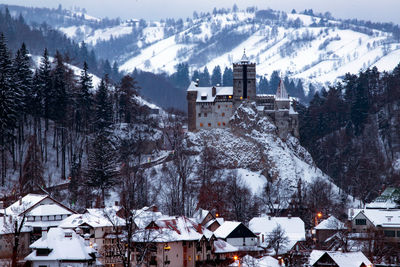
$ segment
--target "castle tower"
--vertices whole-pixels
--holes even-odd
[[[196,103],[198,91],[197,90],[198,83],[192,82],[189,87],[187,91],[188,112],[188,130],[191,131],[195,131],[196,129]]]
[[[290,101],[289,96],[287,92],[283,82],[282,79],[281,79],[278,86],[275,98],[275,109],[278,110],[284,110],[282,109],[289,110],[290,108]]]
[[[246,55],[245,50],[241,60],[242,61],[233,64],[233,101],[235,106],[239,105],[243,100],[247,99],[251,101],[255,101],[256,97],[256,67],[255,63],[250,63]]]

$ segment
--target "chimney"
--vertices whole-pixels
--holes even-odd
[[[84,233],[84,240],[85,246],[90,246],[90,234],[86,233],[85,235]]]
[[[288,219],[292,219],[290,218],[292,217],[290,213],[288,215]]]
[[[47,239],[47,227],[42,227],[42,239],[45,240]]]
[[[199,79],[196,79],[195,84],[196,87],[200,86],[199,85]]]
[[[216,88],[214,85],[212,88],[212,96],[214,97],[216,94]]]

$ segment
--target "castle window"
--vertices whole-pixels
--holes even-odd
[[[252,83],[250,82],[252,81],[248,81],[248,84]]]
[[[208,123],[208,126],[211,127],[211,123]]]
[[[220,109],[220,105],[218,105],[218,109]]]
[[[223,122],[223,126],[227,125],[225,124],[227,123]]]
[[[204,117],[207,117],[207,113],[204,113]]]
[[[225,115],[225,113],[220,114],[222,115],[223,118]]]
[[[221,126],[221,124],[222,123],[218,122],[218,126]]]
[[[198,113],[198,117],[201,117],[201,113]]]
[[[203,127],[203,123],[200,123],[200,127]]]

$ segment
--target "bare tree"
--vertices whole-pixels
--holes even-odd
[[[283,248],[284,246],[288,244],[289,240],[285,233],[284,228],[283,230],[279,224],[277,227],[273,229],[271,233],[267,236],[267,240],[270,247],[274,249],[276,257],[279,253],[279,250]]]

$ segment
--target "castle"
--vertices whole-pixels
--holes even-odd
[[[245,101],[256,102],[257,109],[258,113],[270,117],[274,122],[278,130],[279,137],[285,140],[289,133],[298,138],[298,114],[293,108],[288,94],[281,79],[277,90],[276,95],[256,94],[256,64],[249,61],[245,53],[240,62],[233,64],[233,87],[221,87],[217,85],[209,87],[199,87],[197,82],[192,82],[187,89],[188,111],[188,131],[194,131],[202,129],[223,128],[228,127],[229,120],[237,107]]]

